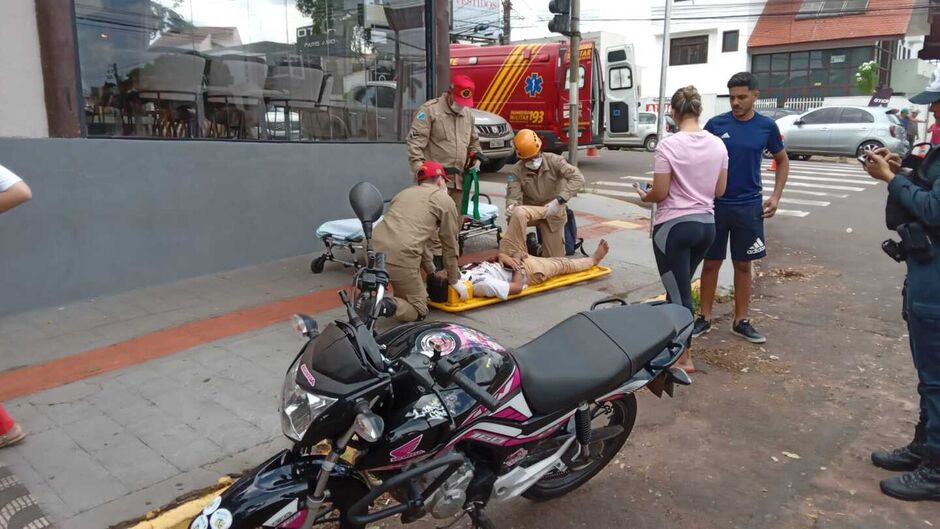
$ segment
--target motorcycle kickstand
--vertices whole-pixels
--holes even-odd
[[[482,506],[476,506],[468,513],[472,521],[472,529],[497,529],[495,524],[485,513]]]

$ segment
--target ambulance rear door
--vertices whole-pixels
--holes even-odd
[[[606,128],[603,144],[608,145],[617,145],[629,136],[635,136],[637,128],[637,93],[634,78],[634,69],[632,60],[632,46],[623,44],[609,47],[601,51],[606,59],[605,69],[606,115]]]

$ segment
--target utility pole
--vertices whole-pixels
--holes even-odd
[[[500,40],[500,44],[507,44],[510,42],[511,28],[511,18],[510,18],[512,6],[511,0],[503,0],[503,7],[502,34]]]
[[[569,61],[570,65],[569,78],[569,105],[568,115],[569,119],[568,144],[568,162],[577,167],[579,100],[579,67],[580,45],[579,18],[580,0],[552,0],[549,4],[549,10],[554,16],[547,26],[551,32],[563,34],[570,37],[569,46]]]
[[[579,106],[579,72],[580,44],[581,38],[579,28],[579,22],[580,0],[571,0],[571,25],[570,48],[569,100],[570,112],[568,158],[570,164],[577,167]]]
[[[661,69],[657,117],[657,141],[661,141],[664,137],[665,123],[665,100],[667,75],[667,71],[670,59],[670,28],[672,0],[665,0],[664,25],[662,51]],[[652,237],[653,224],[655,220],[656,208],[656,204],[654,203],[651,210],[650,235]]]

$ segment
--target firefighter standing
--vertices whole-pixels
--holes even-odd
[[[565,241],[565,225],[567,221],[567,209],[565,205],[583,186],[584,178],[581,172],[559,155],[541,152],[541,140],[533,130],[523,129],[516,134],[514,143],[519,160],[508,177],[507,194],[507,216],[511,216],[513,208],[518,205],[544,206],[548,208],[545,219],[539,220],[534,223],[539,232],[542,243],[542,257],[562,257],[566,256]]]
[[[470,108],[474,106],[473,96],[475,85],[467,75],[457,75],[452,78],[451,86],[441,97],[429,100],[420,107],[415,115],[407,141],[408,158],[415,173],[424,161],[432,160],[446,167],[453,168],[462,173],[471,153],[481,153],[481,147]],[[448,193],[458,207],[462,204],[462,178],[458,177],[447,183]],[[475,162],[478,170],[479,161]]]
[[[462,299],[466,299],[468,294],[465,284],[461,281],[457,261],[457,236],[460,225],[455,204],[446,194],[447,180],[444,168],[441,164],[431,161],[425,161],[416,172],[417,185],[405,189],[394,197],[382,222],[376,225],[374,232],[375,250],[385,254],[387,269],[395,297],[383,299],[382,316],[391,316],[400,321],[407,322],[423,319],[428,314],[426,285],[421,275],[422,268],[428,274],[436,273],[428,244],[433,235],[438,237],[443,251],[443,261],[448,281],[460,294]]]

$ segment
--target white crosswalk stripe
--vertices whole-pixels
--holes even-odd
[[[850,199],[854,193],[862,192],[878,183],[869,177],[859,165],[813,161],[801,161],[791,160],[788,181],[777,215],[781,216],[802,218],[808,216],[817,208],[828,207],[838,200]],[[636,201],[638,195],[632,188],[635,183],[649,183],[653,181],[653,170],[643,174],[621,176],[616,180],[605,180],[588,183],[587,188],[596,194]],[[775,174],[770,168],[770,161],[763,161],[761,168],[761,177],[766,201],[774,185]],[[803,209],[789,209],[796,205]]]

